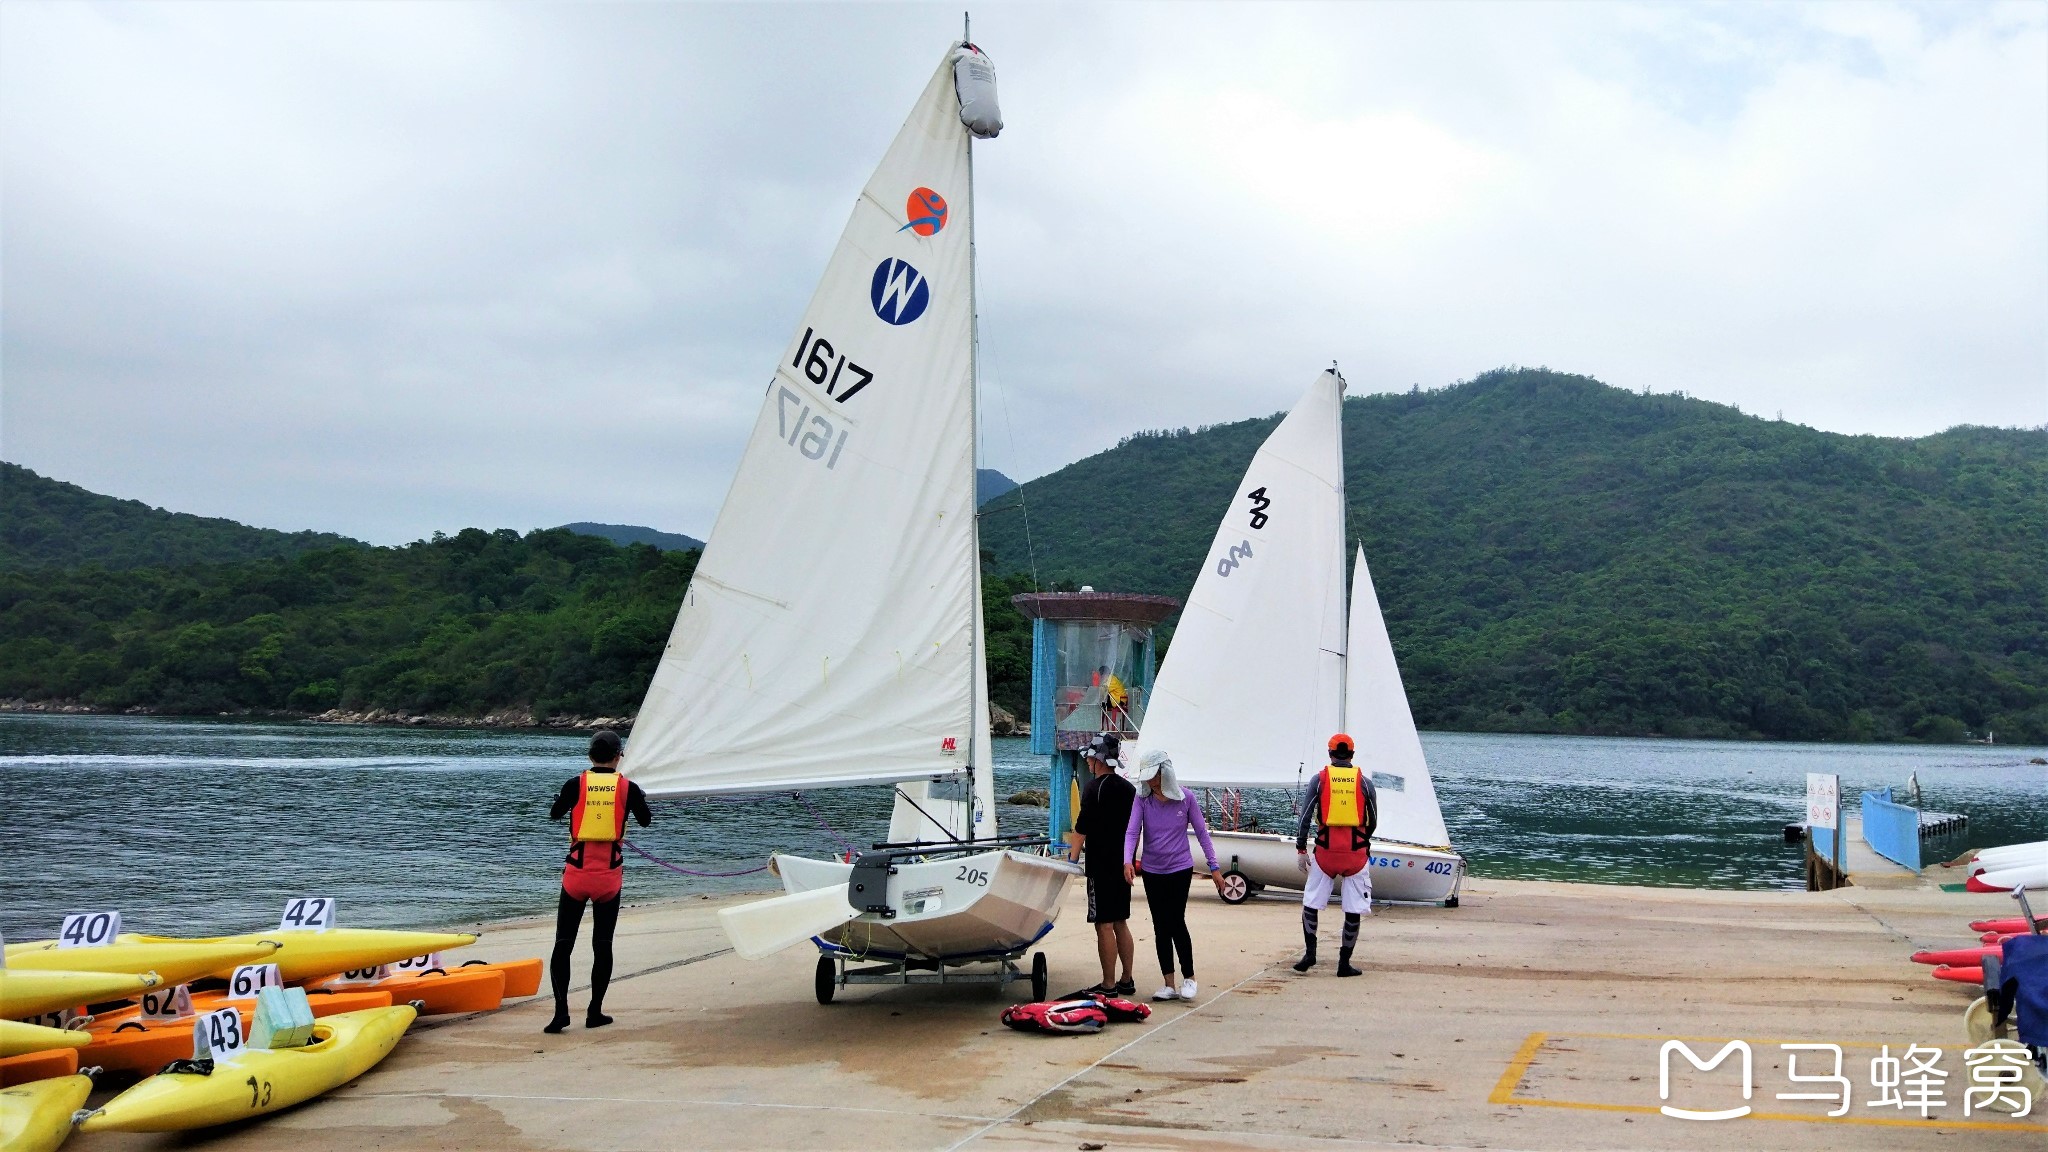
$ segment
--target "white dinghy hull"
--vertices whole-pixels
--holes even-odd
[[[886,901],[896,914],[862,913],[812,938],[822,950],[858,958],[927,960],[949,965],[981,962],[1021,953],[1053,929],[1067,879],[1082,874],[1078,864],[1008,849],[920,862],[901,862],[887,880]],[[789,894],[831,888],[845,889],[853,869],[852,863],[779,855],[772,858]]]
[[[1374,902],[1428,904],[1455,907],[1464,871],[1464,861],[1456,852],[1377,840],[1373,841],[1370,872]],[[1237,871],[1253,886],[1300,890],[1303,882],[1293,838],[1269,833],[1210,831],[1220,865],[1226,873]],[[1199,859],[1200,844],[1191,844]]]

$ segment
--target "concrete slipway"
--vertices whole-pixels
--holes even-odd
[[[1203,988],[1195,1005],[1163,1004],[1150,1022],[1074,1038],[1015,1034],[995,1020],[1002,1001],[987,989],[849,989],[829,1008],[813,1001],[809,948],[750,964],[727,951],[708,899],[630,908],[622,919],[611,1028],[544,1037],[545,998],[481,1017],[424,1021],[383,1065],[344,1090],[296,1111],[206,1137],[79,1137],[74,1148],[375,1149],[1078,1149],[1132,1150],[1437,1148],[1578,1149],[2048,1149],[2048,1101],[2025,1119],[1962,1110],[1965,987],[1937,983],[1905,957],[1914,948],[1969,943],[1967,919],[2013,914],[2011,900],[1913,887],[1809,894],[1709,891],[1473,880],[1459,909],[1386,908],[1364,926],[1359,980],[1332,977],[1335,912],[1326,914],[1324,967],[1304,978],[1287,969],[1299,946],[1297,905],[1266,897],[1236,909],[1199,895],[1189,912]],[[1753,1044],[1758,1117],[1714,1123],[1659,1115],[1659,1047],[1671,1037],[1690,1038],[1703,1059],[1733,1037]],[[1871,1107],[1870,1056],[1915,1042],[1944,1048],[1948,1104],[1924,1122],[1915,1111]],[[1855,1095],[1848,1117],[1827,1119],[1828,1104],[1773,1099],[1788,1090],[1780,1041],[1841,1043]],[[1076,890],[1048,942],[1056,990],[1093,982],[1092,942]],[[1742,1104],[1732,1061],[1707,1074],[1676,1059],[1671,1104],[1702,1110]],[[545,953],[551,926],[533,922],[496,928],[473,951],[493,959]],[[1149,993],[1149,931],[1139,902],[1140,993]]]

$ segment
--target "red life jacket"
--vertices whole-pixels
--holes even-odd
[[[1105,1026],[1109,1018],[1103,1008],[1094,1001],[1085,999],[1062,1002],[1038,1002],[1014,1005],[1004,1010],[1000,1019],[1005,1025],[1019,1030],[1060,1034],[1098,1032]]]
[[[1326,766],[1319,775],[1319,824],[1315,838],[1315,857],[1318,868],[1331,877],[1340,878],[1359,873],[1370,865],[1370,828],[1376,825],[1376,806],[1366,786],[1362,769],[1345,765],[1342,776],[1333,782],[1331,767]],[[1340,821],[1334,828],[1330,822],[1333,816]]]
[[[630,784],[621,773],[586,771],[579,776],[579,793],[570,815],[571,840],[581,843],[587,842],[616,843],[624,839]]]
[[[622,869],[630,784],[622,774],[586,771],[579,776],[578,797],[570,813],[571,848],[566,861],[569,870],[605,871]],[[610,878],[600,878],[591,882],[608,885]],[[586,848],[595,845],[598,851],[587,854]],[[598,777],[594,790],[592,776]],[[565,874],[565,885],[570,883]]]

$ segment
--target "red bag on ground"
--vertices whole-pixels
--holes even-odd
[[[1005,1025],[1022,1031],[1063,1034],[1099,1032],[1110,1019],[1102,1007],[1090,999],[1061,1002],[1037,1002],[1014,1005],[1004,1010],[1001,1019]]]
[[[1103,1010],[1110,1022],[1142,1022],[1149,1018],[1152,1010],[1148,1005],[1120,997],[1098,997],[1095,1001]]]

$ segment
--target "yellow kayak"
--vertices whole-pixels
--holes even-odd
[[[293,982],[391,963],[432,952],[459,948],[476,942],[474,934],[336,928],[322,931],[301,929],[253,933],[237,936],[181,941],[187,944],[226,944],[254,942],[276,942],[282,946],[266,961],[278,964],[283,980]],[[153,943],[181,942],[169,937],[140,936],[132,939]]]
[[[11,1020],[0,1020],[0,1058],[63,1048],[79,1048],[91,1043],[92,1037],[84,1031],[48,1027]],[[7,1146],[0,1143],[0,1149]]]
[[[62,1145],[72,1130],[72,1114],[83,1106],[92,1088],[92,1079],[85,1075],[71,1075],[42,1080],[0,1090],[0,1148],[12,1152],[51,1152]]]
[[[124,934],[108,945],[91,947],[59,948],[54,940],[8,945],[5,954],[8,969],[138,973],[155,971],[166,984],[184,983],[207,976],[227,975],[238,965],[265,962],[279,949],[276,941],[258,936],[228,940],[181,941]]]
[[[314,1041],[301,1049],[250,1049],[232,1063],[215,1065],[211,1075],[167,1071],[143,1080],[92,1113],[80,1126],[83,1131],[180,1131],[234,1122],[296,1105],[347,1083],[380,1062],[398,1042],[417,1014],[409,1005],[355,1011],[321,1018],[314,1025]]]
[[[94,971],[53,971],[0,968],[0,1016],[12,1019],[134,996],[162,982],[154,972],[135,974]]]

